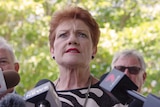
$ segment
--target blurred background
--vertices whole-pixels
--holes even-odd
[[[51,57],[49,50],[48,33],[49,35],[49,24],[51,17],[55,10],[62,8],[66,5],[71,4],[77,5],[89,10],[94,17],[97,21],[100,27],[101,32],[101,36],[100,41],[98,47],[98,52],[95,59],[91,63],[91,71],[94,76],[98,78],[106,72],[110,72],[110,66],[112,58],[116,51],[120,51],[124,49],[129,49],[133,48],[139,50],[144,56],[145,60],[147,64],[147,72],[148,76],[142,91],[142,94],[147,95],[150,93],[160,96],[160,31],[160,0],[0,0],[0,36],[2,36],[6,39],[13,45],[15,53],[20,64],[20,72],[21,80],[19,84],[16,88],[17,92],[22,95],[29,90],[33,88],[36,83],[41,79],[45,78],[49,79],[53,81],[58,77],[59,72],[57,68],[57,64],[55,62]]]

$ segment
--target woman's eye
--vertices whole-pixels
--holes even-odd
[[[63,33],[58,36],[60,37],[66,37],[68,35],[65,33]]]
[[[87,38],[87,35],[83,33],[78,33],[78,36],[83,38]]]

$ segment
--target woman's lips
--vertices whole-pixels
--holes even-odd
[[[80,53],[78,49],[74,48],[71,48],[67,50],[66,53]]]

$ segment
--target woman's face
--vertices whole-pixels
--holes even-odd
[[[92,55],[94,56],[96,53],[96,47],[93,47],[93,45],[92,41],[89,27],[82,21],[80,20],[75,20],[71,19],[73,20],[67,20],[60,23],[56,30],[56,34],[55,39],[53,46],[54,47],[50,49],[51,54],[55,57],[56,62],[60,65],[73,66],[71,65],[84,66],[88,66],[91,59]]]

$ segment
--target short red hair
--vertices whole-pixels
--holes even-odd
[[[50,26],[49,37],[50,47],[53,47],[53,45],[55,38],[55,31],[59,24],[63,22],[64,21],[71,19],[77,19],[83,21],[90,29],[91,36],[94,48],[95,47],[96,47],[98,43],[100,35],[100,32],[99,27],[97,23],[90,13],[86,10],[79,7],[69,6],[67,7],[62,10],[55,12],[51,20]]]

